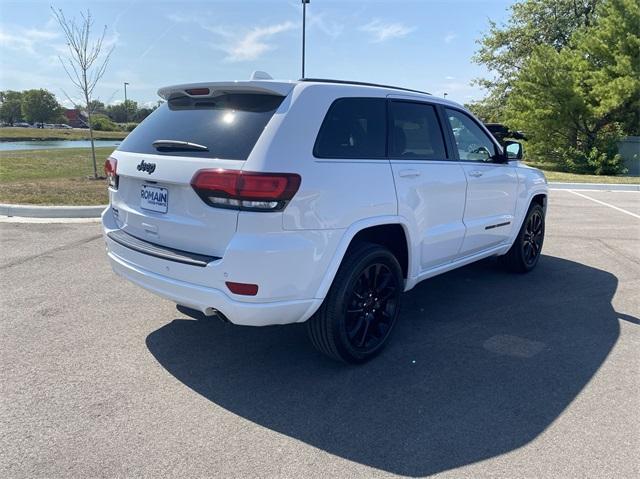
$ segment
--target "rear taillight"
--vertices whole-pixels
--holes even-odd
[[[296,193],[300,185],[301,178],[298,174],[280,173],[261,173],[219,169],[199,170],[193,178],[191,185],[200,198],[211,206],[234,209],[257,211],[277,211],[283,209]]]
[[[117,165],[117,161],[115,158],[109,157],[105,162],[104,168],[105,174],[107,178],[108,186],[113,189],[117,189],[118,187]]]

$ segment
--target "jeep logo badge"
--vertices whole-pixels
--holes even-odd
[[[154,172],[156,168],[156,164],[154,163],[148,163],[143,160],[137,166],[137,170],[140,171],[145,171],[149,173],[150,174]]]

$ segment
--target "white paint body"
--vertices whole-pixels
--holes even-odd
[[[328,109],[336,98],[355,97],[397,98],[463,108],[452,102],[428,95],[381,87],[307,82],[250,81],[208,85],[246,91],[274,92],[287,96],[265,129],[246,161],[237,161],[141,154],[116,151],[111,155],[117,159],[120,188],[110,191],[110,205],[102,217],[108,256],[115,272],[142,287],[172,301],[209,314],[217,309],[235,324],[254,326],[303,322],[313,315],[325,298],[352,238],[362,229],[376,225],[399,224],[404,230],[408,244],[407,291],[420,281],[489,256],[506,254],[515,239],[533,196],[547,193],[547,184],[542,172],[513,161],[501,164],[452,161],[374,159],[370,160],[317,159],[312,153],[316,137]],[[189,184],[196,170],[215,167],[256,172],[298,173],[302,179],[300,189],[282,212],[251,212],[220,209],[205,205]],[[143,240],[175,249],[221,257],[205,267],[184,264],[140,253],[111,240],[106,234],[120,229]],[[150,179],[169,191],[169,210],[165,215],[139,209],[140,186]],[[258,284],[260,289],[255,297],[231,294],[224,281]],[[142,159],[158,165],[152,176],[135,168]],[[509,222],[508,226],[490,229],[486,226]],[[163,95],[172,88],[160,90]]]

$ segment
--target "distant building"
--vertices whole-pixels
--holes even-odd
[[[88,128],[87,121],[87,117],[83,112],[78,109],[65,109],[64,114],[67,120],[67,124],[75,128]]]

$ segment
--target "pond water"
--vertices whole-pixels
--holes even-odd
[[[63,140],[47,141],[34,140],[30,141],[0,141],[0,151],[27,150],[53,149],[62,148],[88,148],[91,146],[91,142],[87,140]],[[121,142],[121,140],[95,140],[94,142],[96,147],[117,147]]]

